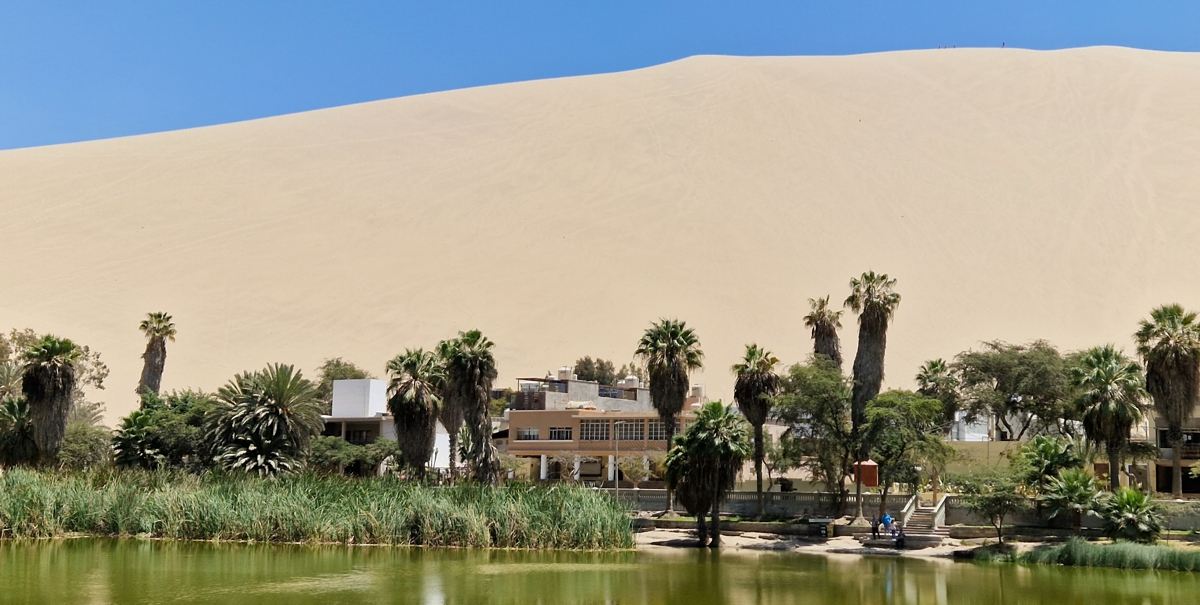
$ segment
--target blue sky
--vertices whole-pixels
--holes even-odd
[[[1106,44],[1175,51],[1200,51],[1200,2],[1020,1],[999,2],[901,1],[858,2],[762,1],[601,2],[584,0],[463,2],[451,0],[390,2],[227,0],[72,2],[4,0],[0,4],[0,149],[102,138],[214,124],[433,91],[540,78],[607,72],[643,67],[698,54],[768,55],[845,54],[950,46],[1007,46],[1047,49]]]

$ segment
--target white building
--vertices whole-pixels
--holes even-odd
[[[354,444],[363,445],[371,443],[381,437],[395,442],[397,436],[393,417],[387,410],[387,386],[385,381],[373,379],[337,380],[333,383],[332,414],[321,417],[325,424],[323,435],[340,437]],[[449,435],[440,422],[436,425],[435,448],[430,461],[431,468],[449,468]]]

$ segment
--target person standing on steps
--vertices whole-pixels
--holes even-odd
[[[878,518],[874,516],[870,520],[871,525],[871,529],[872,539],[879,539],[879,530],[880,522]]]

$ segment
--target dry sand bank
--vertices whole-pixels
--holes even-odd
[[[0,247],[0,325],[58,332],[100,349],[112,369],[106,399],[111,417],[131,409],[144,343],[135,326],[146,311],[173,312],[180,337],[171,347],[163,386],[214,389],[236,372],[280,360],[312,370],[325,356],[344,356],[381,374],[385,360],[405,347],[428,346],[460,329],[478,327],[497,342],[502,386],[588,354],[627,362],[642,329],[659,316],[680,316],[699,329],[710,369],[696,377],[714,398],[731,396],[730,367],[746,342],[757,341],[791,363],[810,348],[801,319],[809,296],[845,297],[848,278],[869,268],[896,276],[904,298],[889,336],[888,385],[906,385],[923,359],[953,354],[985,338],[1021,341],[1043,336],[1068,349],[1112,341],[1127,346],[1136,321],[1157,303],[1176,301],[1200,308],[1196,263],[1200,250],[1200,55],[1092,48],[1054,52],[958,49],[837,57],[732,58],[698,57],[639,71],[452,91],[214,127],[104,141],[0,152],[0,200],[6,225]],[[853,317],[847,317],[844,341],[853,356]]]

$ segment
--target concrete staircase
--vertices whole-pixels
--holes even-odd
[[[916,549],[939,546],[945,538],[949,538],[949,529],[945,527],[934,527],[935,509],[918,507],[913,513],[904,528],[906,549]],[[884,548],[891,548],[895,545],[891,537],[881,528],[881,537],[877,540],[871,539],[869,533],[859,536],[858,540],[865,546]]]

